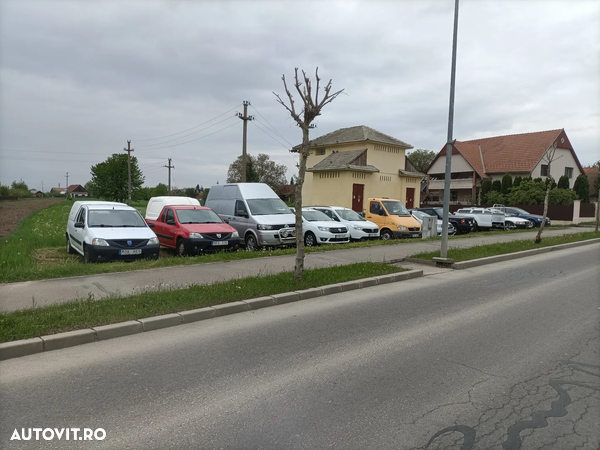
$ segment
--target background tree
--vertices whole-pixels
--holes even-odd
[[[570,189],[563,189],[558,188],[552,189],[550,191],[548,200],[550,205],[572,205],[577,198],[576,192]]]
[[[518,187],[523,180],[522,176],[516,175],[513,181],[513,187]]]
[[[287,167],[283,164],[277,164],[266,154],[261,153],[255,157],[249,154],[246,155],[246,182],[258,182],[267,184],[275,191],[280,187],[286,184],[286,175]],[[242,178],[242,154],[229,166],[227,177],[227,183],[232,183],[241,182]]]
[[[15,181],[12,182],[10,190],[10,195],[17,196],[22,198],[31,197],[32,195],[26,183],[21,180],[19,182]]]
[[[432,163],[436,156],[435,152],[423,149],[418,149],[411,152],[407,155],[412,165],[421,173],[425,173],[430,164]]]
[[[492,189],[492,183],[491,179],[487,178],[482,181],[481,189],[480,194],[480,200],[482,204],[486,204],[487,202],[487,195]]]
[[[283,85],[289,102],[289,106],[283,101],[279,95],[273,92],[279,102],[290,114],[301,129],[303,137],[300,152],[298,177],[296,183],[295,199],[296,217],[296,245],[295,277],[302,280],[304,268],[304,245],[301,209],[302,205],[302,189],[305,177],[306,163],[309,152],[309,131],[313,127],[312,123],[315,118],[320,115],[323,107],[334,100],[338,95],[342,93],[344,89],[331,93],[332,83],[331,78],[325,87],[323,96],[319,101],[319,86],[321,80],[318,75],[318,67],[315,72],[316,87],[313,98],[312,82],[302,70],[302,78],[299,77],[298,68],[295,68],[295,88],[302,102],[302,110],[297,112],[293,96],[287,86],[285,75],[282,76]]]
[[[545,194],[544,201],[543,217],[534,242],[536,243],[540,243],[542,234],[545,224],[547,215],[549,200],[550,191],[554,182],[554,180],[551,174],[551,166],[553,161],[558,158],[556,154],[557,146],[554,142],[545,152],[543,158],[542,156],[542,161],[547,162],[547,171],[548,175],[546,181],[546,185],[547,185]]]
[[[574,183],[573,190],[577,195],[582,202],[589,203],[590,199],[590,187],[588,178],[586,174],[580,174],[576,179]]]
[[[510,174],[505,174],[502,179],[501,184],[501,190],[500,192],[504,195],[505,195],[509,194],[511,189],[512,189],[513,184],[512,177]]]
[[[523,181],[517,186],[514,185],[510,193],[507,197],[507,203],[515,205],[542,205],[544,200],[546,184],[540,179],[539,181],[528,179]]]
[[[494,180],[492,183],[492,187],[491,189],[492,191],[501,192],[502,188],[502,184],[501,180]]]
[[[92,178],[90,182],[92,189],[96,196],[107,200],[120,201],[126,201],[128,198],[128,155],[124,153],[122,154],[117,153],[110,156],[107,160],[92,167],[91,170]],[[137,158],[133,156],[131,158],[131,178],[132,198],[134,192],[142,187],[144,181],[144,177],[138,165]]]
[[[569,179],[567,175],[560,176],[557,184],[557,188],[562,189],[570,189],[569,183]]]

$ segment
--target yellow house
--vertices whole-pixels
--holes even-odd
[[[414,170],[407,161],[405,151],[414,147],[409,144],[365,126],[356,126],[335,131],[310,141],[309,153],[302,195],[304,205],[313,205],[342,206],[350,208],[357,212],[363,212],[368,198],[385,197],[400,200],[409,208],[420,206],[420,182],[425,175]],[[299,145],[292,150],[299,151]]]

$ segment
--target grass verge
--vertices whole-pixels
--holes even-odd
[[[171,289],[166,287],[158,291],[141,293],[137,295],[96,300],[92,297],[82,300],[56,305],[0,314],[0,342],[5,342],[68,331],[87,328],[188,310],[237,301],[332,284],[364,278],[400,272],[406,270],[396,266],[378,263],[358,263],[352,265],[310,270],[305,270],[303,280],[298,280],[289,272],[261,277],[255,277],[202,286],[197,285],[182,289]]]
[[[499,243],[468,248],[450,248],[447,252],[447,257],[459,261],[464,261],[511,253],[543,247],[552,246],[597,238],[600,238],[600,233],[590,232],[583,232],[581,233],[569,234],[561,236],[543,238],[541,244],[535,244],[532,240],[522,241],[524,240],[503,243]],[[440,257],[440,250],[431,252],[412,255],[411,258],[430,260],[434,257]]]

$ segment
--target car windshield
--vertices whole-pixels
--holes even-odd
[[[331,221],[333,222],[334,220],[321,211],[313,210],[303,210],[302,215],[304,219],[310,222],[319,221]]]
[[[409,216],[410,214],[409,212],[402,202],[398,201],[383,200],[382,202],[385,208],[390,215]]]
[[[341,210],[336,210],[337,214],[341,217],[342,220],[351,221],[366,221],[366,219],[365,219],[356,212],[352,210],[348,209],[345,209]]]
[[[110,210],[90,210],[88,214],[88,227],[147,227],[146,222],[137,210],[126,210],[112,209]]]
[[[219,216],[212,210],[208,209],[184,209],[180,210],[176,210],[178,221],[182,224],[214,223],[221,223],[223,222]]]
[[[263,199],[251,199],[247,200],[247,203],[252,215],[268,215],[287,214],[291,214],[290,210],[287,206],[281,199],[277,198],[267,198]]]
[[[438,219],[442,219],[443,217],[443,209],[441,208],[434,208],[432,211],[437,215]]]
[[[423,218],[424,217],[429,216],[429,215],[421,211],[412,211],[412,215],[417,218],[422,220]]]

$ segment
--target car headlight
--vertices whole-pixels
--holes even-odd
[[[190,232],[189,235],[190,238],[195,239],[199,239],[203,238],[202,234],[200,233],[194,232]]]
[[[100,238],[94,238],[92,241],[92,245],[97,246],[109,246],[109,244],[104,239]]]
[[[325,227],[318,226],[320,227],[317,227],[319,231],[325,232],[329,232],[330,231],[329,228]]]
[[[363,228],[360,226],[356,225],[352,225],[352,226],[355,230],[362,231],[363,231]]]
[[[258,230],[272,230],[275,228],[271,225],[266,225],[260,224],[257,226]]]
[[[398,227],[397,225],[397,229],[401,231],[406,231],[409,229],[405,226],[403,226],[399,225]]]
[[[148,240],[148,244],[146,245],[154,245],[159,244],[159,241],[157,237],[153,237]]]
[[[235,230],[232,234],[232,237],[236,238],[239,237],[239,233],[236,231]]]

